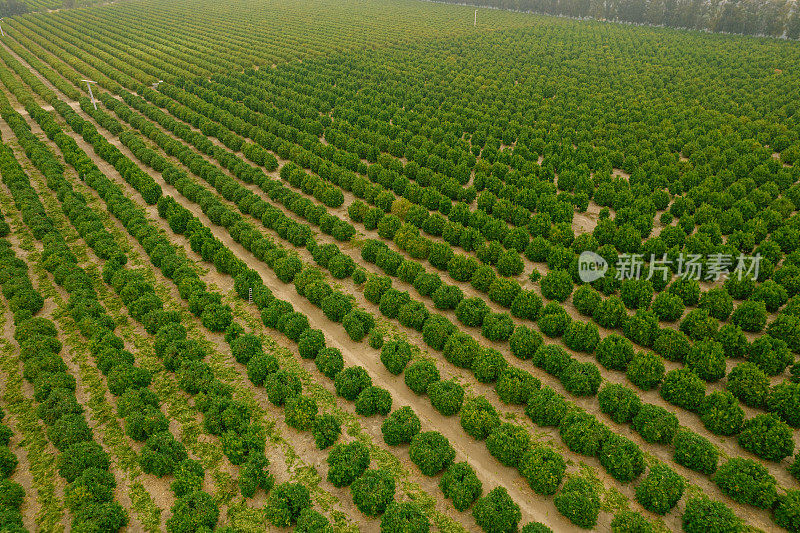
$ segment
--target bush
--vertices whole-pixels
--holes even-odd
[[[662,398],[666,401],[674,405],[693,411],[698,409],[702,400],[705,396],[706,385],[695,373],[688,369],[682,368],[669,371],[665,376],[660,391]]]
[[[501,254],[497,262],[498,273],[502,276],[509,277],[513,277],[522,273],[524,269],[524,264],[518,252],[513,250],[507,250]]]
[[[794,358],[784,341],[777,339],[767,334],[756,338],[748,349],[747,360],[757,365],[769,376],[775,376],[784,372],[787,366],[792,363]]]
[[[373,386],[369,386],[362,391],[355,400],[355,410],[357,414],[367,417],[377,414],[384,416],[388,414],[391,409],[392,403],[392,398],[390,393],[384,388]]]
[[[701,420],[706,428],[714,434],[728,436],[737,434],[741,429],[744,418],[744,412],[735,397],[730,393],[726,391],[714,391],[703,399],[698,410]]]
[[[714,338],[718,333],[718,322],[710,316],[707,310],[698,308],[689,312],[681,322],[679,326],[680,331],[684,333],[691,339],[696,341],[709,338]]]
[[[528,372],[515,367],[508,366],[501,372],[495,387],[498,396],[504,403],[517,405],[526,404],[532,392],[540,387],[540,381]]]
[[[265,514],[270,523],[276,527],[288,527],[297,522],[303,510],[311,507],[311,501],[308,489],[299,483],[290,483],[286,482],[279,485],[274,488],[269,495],[264,510]]]
[[[699,307],[708,311],[709,315],[721,321],[726,321],[733,310],[733,299],[727,291],[723,288],[712,288],[707,292],[703,293],[698,304]]]
[[[698,304],[700,297],[700,287],[698,281],[688,276],[680,277],[670,284],[668,288],[668,292],[681,298],[685,306],[690,307],[696,306]]]
[[[623,281],[621,285],[620,294],[622,300],[625,306],[629,309],[645,309],[649,308],[653,297],[653,287],[650,281],[643,279],[635,279],[631,278]]]
[[[574,286],[571,274],[565,270],[552,270],[540,280],[540,285],[543,297],[551,300],[555,300],[563,303],[572,293]]]
[[[513,333],[515,327],[512,318],[506,313],[489,313],[484,320],[481,332],[483,336],[492,341],[501,342],[508,341]]]
[[[597,366],[590,362],[581,362],[572,360],[564,371],[561,377],[562,382],[569,393],[578,396],[592,396],[596,394],[602,381],[602,378]]]
[[[634,350],[631,342],[618,334],[610,334],[599,343],[596,349],[596,355],[598,362],[606,368],[616,370],[625,371],[634,355]]]
[[[490,311],[489,307],[483,299],[478,297],[462,299],[455,309],[456,316],[461,323],[469,327],[480,327],[483,323],[485,317]]]
[[[353,309],[342,319],[342,324],[350,339],[356,342],[361,342],[375,325],[375,319],[371,314],[363,310],[357,309]]]
[[[770,509],[777,498],[775,479],[764,466],[750,459],[732,458],[721,465],[714,476],[714,480],[723,493],[740,503],[753,505],[760,508]]]
[[[669,292],[661,292],[654,298],[652,305],[652,310],[660,320],[671,322],[678,320],[684,313],[685,307],[682,299],[678,296]]]
[[[728,323],[722,326],[715,337],[716,341],[722,344],[726,357],[740,359],[746,357],[749,349],[749,344],[745,335],[739,326]]]
[[[515,328],[514,332],[509,340],[511,353],[516,357],[524,360],[531,359],[543,342],[541,334],[523,325]]]
[[[734,367],[728,375],[726,384],[727,390],[731,392],[739,401],[748,406],[759,409],[765,406],[769,392],[769,379],[760,367],[753,363],[749,362],[745,362]]]
[[[619,424],[630,424],[641,408],[641,401],[638,395],[632,390],[620,384],[608,384],[598,393],[598,402],[600,409],[603,413],[608,414],[613,421]]]
[[[581,285],[574,293],[572,302],[578,312],[585,316],[592,316],[597,307],[602,300],[602,298],[599,292],[589,285]]]
[[[479,526],[488,533],[502,533],[512,531],[516,531],[521,517],[521,513],[519,505],[513,501],[504,487],[498,486],[476,502],[473,508],[472,514]]]
[[[627,483],[639,477],[645,469],[644,457],[639,447],[628,439],[622,436],[612,434],[602,442],[599,454],[599,459],[601,464],[610,475],[622,483]]]
[[[562,396],[552,389],[548,387],[534,390],[529,397],[527,406],[525,410],[527,416],[538,426],[558,426],[563,418],[567,411],[567,405],[566,400]]]
[[[580,410],[574,410],[568,412],[564,417],[559,428],[561,438],[567,447],[572,451],[583,455],[592,456],[597,456],[600,450],[602,442],[607,438],[610,433],[609,429],[598,421],[595,416]]]
[[[717,469],[718,457],[718,453],[713,444],[703,437],[688,430],[681,430],[674,436],[674,458],[677,463],[688,468],[707,475],[712,475]]]
[[[365,369],[359,366],[355,366],[346,368],[337,374],[334,383],[337,395],[342,397],[349,401],[354,401],[363,390],[371,386],[372,382],[371,378]]]
[[[636,499],[647,510],[660,515],[665,515],[673,509],[682,496],[685,489],[685,480],[666,465],[658,463],[651,467],[649,473],[636,488]]]
[[[380,533],[429,533],[430,529],[430,524],[429,520],[425,515],[419,505],[413,502],[392,502],[386,509],[386,511],[381,520],[380,529]]]
[[[443,284],[432,294],[432,298],[435,308],[441,310],[446,310],[455,309],[464,298],[463,290],[456,286]]]
[[[465,432],[473,438],[477,440],[483,440],[487,438],[491,432],[500,425],[500,419],[498,414],[494,407],[482,396],[478,396],[467,401],[461,410],[460,423]]]
[[[669,444],[673,441],[678,425],[677,417],[672,413],[661,407],[644,403],[632,423],[633,429],[639,433],[647,442],[652,443]]]
[[[624,305],[620,298],[612,296],[598,303],[592,316],[595,322],[602,327],[612,329],[621,327],[627,315]]]
[[[714,531],[737,533],[743,529],[740,519],[726,506],[720,502],[710,500],[707,496],[703,495],[688,500],[682,519],[683,530],[687,533],[706,533]]]
[[[414,437],[421,431],[421,423],[418,417],[414,412],[412,408],[408,406],[404,406],[391,413],[384,421],[381,427],[381,431],[385,443],[390,446],[395,446],[411,442]]]
[[[639,388],[646,391],[654,388],[660,384],[664,378],[665,368],[662,359],[655,354],[650,352],[636,352],[628,366],[626,373],[627,378],[635,385]]]
[[[772,414],[760,414],[745,422],[742,430],[738,437],[739,444],[746,450],[765,460],[778,461],[793,454],[794,450],[794,444],[791,428]]]
[[[439,315],[432,315],[425,323],[422,330],[423,340],[427,345],[435,350],[442,351],[448,339],[458,329],[446,318]]]
[[[405,384],[415,393],[419,395],[426,393],[429,385],[436,381],[440,381],[440,374],[437,367],[432,361],[425,359],[420,359],[415,361],[410,365],[405,373],[404,378]]]
[[[454,332],[448,339],[444,347],[443,354],[446,360],[456,366],[463,368],[472,368],[473,360],[476,354],[480,352],[480,347],[477,341],[470,335],[464,332]]]
[[[411,360],[412,350],[411,345],[405,341],[397,339],[392,339],[384,344],[381,350],[381,361],[384,365],[392,374],[397,375],[403,373],[407,364]]]
[[[325,516],[310,508],[304,508],[301,512],[297,519],[295,530],[296,533],[333,533],[334,529],[330,525],[329,521]]]
[[[390,277],[386,276],[371,275],[368,279],[364,287],[364,297],[373,304],[379,304],[383,295],[392,287],[392,281]]]
[[[437,381],[429,385],[427,392],[434,408],[445,416],[450,416],[456,414],[461,410],[464,399],[464,391],[463,387],[454,381]]]
[[[766,324],[767,316],[767,311],[764,302],[760,301],[747,300],[738,306],[733,312],[731,316],[731,322],[740,327],[745,331],[750,332],[761,332]]]
[[[298,348],[300,356],[305,359],[314,359],[321,349],[325,348],[325,339],[322,330],[308,329],[301,334],[298,343]]]
[[[663,329],[654,342],[653,347],[654,352],[669,360],[677,362],[683,362],[691,346],[689,339],[684,333],[670,329]]]
[[[320,372],[329,379],[335,380],[336,376],[344,369],[344,361],[341,352],[338,348],[327,347],[320,350],[315,359],[315,365]]]
[[[778,498],[774,511],[774,520],[777,525],[794,533],[800,531],[800,491],[796,490],[790,490]]]
[[[177,499],[171,510],[172,514],[167,520],[166,525],[167,531],[171,533],[191,533],[205,528],[212,529],[216,526],[220,511],[212,496],[204,491],[197,491]]]
[[[511,303],[511,311],[512,315],[518,318],[534,321],[539,318],[543,303],[541,298],[532,290],[528,291],[525,290],[518,293],[513,299]]]
[[[253,384],[257,386],[263,385],[269,375],[279,370],[277,359],[273,355],[261,353],[251,358],[247,365],[247,373],[248,377]]]
[[[559,512],[577,526],[586,529],[592,528],[596,525],[600,506],[600,497],[591,481],[583,478],[571,478],[566,481],[560,493],[555,496],[554,503]]]
[[[482,383],[490,383],[496,381],[499,377],[503,370],[507,368],[508,364],[500,352],[490,348],[481,348],[475,356],[472,362],[472,370],[476,380]]]
[[[140,455],[139,461],[143,471],[160,477],[174,472],[178,465],[187,458],[187,453],[184,447],[180,442],[176,441],[173,435],[168,431],[163,431],[150,436],[146,441]]]
[[[354,441],[348,444],[338,444],[333,447],[329,453],[327,458],[328,470],[327,479],[336,487],[341,487],[348,486],[366,470],[370,462],[370,455],[369,450],[365,444],[360,441]]]
[[[413,439],[409,451],[409,455],[412,462],[419,467],[422,473],[427,476],[433,476],[451,464],[455,457],[455,450],[450,444],[446,437],[435,431],[429,431],[417,434]]]
[[[654,533],[655,529],[652,523],[639,513],[628,510],[624,510],[615,515],[611,522],[611,529],[612,533]]]
[[[469,508],[480,496],[482,492],[482,484],[472,467],[466,462],[461,462],[450,465],[444,473],[438,485],[446,498],[452,500],[454,506],[457,510],[462,512]]]
[[[314,421],[312,432],[317,448],[321,450],[327,448],[335,443],[341,432],[341,424],[333,415],[325,414],[317,417]]]
[[[800,427],[800,382],[784,381],[773,387],[767,397],[766,402],[767,409],[778,416],[782,420],[795,428]]]
[[[576,351],[589,353],[594,352],[600,341],[598,326],[591,322],[585,323],[577,320],[569,322],[563,337],[565,344],[570,348]]]
[[[74,482],[82,473],[88,469],[108,470],[110,466],[108,456],[99,444],[93,441],[87,441],[74,444],[58,455],[57,462],[59,474],[69,483]],[[16,466],[16,456],[5,452],[8,448],[0,447],[0,478],[7,478]]]
[[[487,448],[493,456],[506,466],[516,467],[522,457],[530,449],[530,435],[524,427],[515,425],[510,423],[503,423],[490,433],[486,441]]]
[[[263,489],[265,493],[269,493],[274,484],[274,478],[267,468],[270,462],[263,455],[251,454],[241,468],[239,480],[240,491],[245,498],[251,498],[258,489]]]
[[[288,425],[300,431],[307,431],[311,429],[318,412],[318,407],[314,398],[310,396],[304,396],[298,395],[287,398],[285,405],[285,420]]]
[[[531,489],[540,495],[553,495],[557,491],[566,470],[566,464],[561,454],[547,446],[537,446],[521,459],[518,467],[520,473],[527,481]]]
[[[709,339],[697,341],[690,349],[685,361],[688,368],[693,371],[702,379],[708,382],[715,382],[725,376],[726,370],[726,359],[723,347],[720,343]]]
[[[302,389],[302,385],[298,376],[294,373],[284,369],[281,369],[268,375],[264,384],[268,399],[274,405],[278,406],[283,405],[288,398],[300,394]]]
[[[383,514],[390,503],[394,500],[395,490],[396,490],[394,477],[385,470],[366,470],[362,475],[351,484],[350,488],[354,503],[359,510],[366,515],[374,517]]]

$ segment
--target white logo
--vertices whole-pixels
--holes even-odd
[[[578,273],[580,280],[586,283],[591,283],[603,277],[608,269],[608,264],[606,260],[595,252],[589,251],[585,251],[580,254],[578,261]]]

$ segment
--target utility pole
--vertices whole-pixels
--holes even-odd
[[[474,12],[474,27],[478,26],[477,25],[477,8]]]
[[[88,91],[90,95],[91,102],[93,105],[95,110],[97,110],[96,100],[95,99],[93,95],[92,88],[91,84],[95,84],[96,82],[91,80],[85,79],[81,80],[87,84]]]
[[[0,35],[5,36],[3,29],[2,31],[2,27],[1,23],[3,19],[4,18],[0,18]]]

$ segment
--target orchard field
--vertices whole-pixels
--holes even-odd
[[[800,530],[800,154],[800,42],[555,17],[410,0],[174,0],[124,0],[62,10],[43,0],[30,4],[40,11],[3,19],[0,43],[0,532],[257,531],[419,533],[575,531],[725,533]],[[603,269],[588,280],[585,257]]]

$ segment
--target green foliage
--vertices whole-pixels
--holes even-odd
[[[603,413],[608,414],[613,421],[619,424],[630,424],[639,411],[642,404],[640,399],[636,392],[629,388],[618,384],[608,384],[601,389],[598,395],[598,402],[600,409]]]
[[[631,382],[639,388],[646,391],[654,388],[662,382],[665,374],[665,367],[662,359],[657,355],[651,352],[636,352],[628,365],[626,376]]]
[[[767,397],[770,391],[769,380],[766,374],[756,364],[749,362],[737,364],[730,372],[727,378],[726,387],[738,400],[744,404],[754,408],[762,408],[766,403]]]
[[[518,525],[521,519],[521,512],[518,504],[514,502],[504,487],[498,486],[476,502],[472,512],[477,524],[487,533],[501,533],[509,531],[516,531]]]
[[[437,381],[428,386],[427,393],[430,397],[431,403],[435,409],[445,416],[450,416],[456,414],[461,410],[464,399],[464,388],[459,384],[451,380],[446,381]]]
[[[643,437],[645,441],[652,443],[669,444],[673,441],[678,425],[677,417],[672,413],[661,407],[650,404],[644,403],[640,409],[638,414],[634,417],[631,427]]]
[[[297,522],[303,510],[311,507],[310,495],[308,489],[299,483],[291,483],[287,482],[277,486],[270,492],[264,509],[266,517],[273,526],[278,527],[287,527]]]
[[[288,425],[300,431],[308,431],[314,426],[314,422],[318,413],[318,407],[315,399],[310,396],[297,395],[287,398],[285,405],[285,420]]]
[[[562,481],[566,469],[566,464],[562,456],[550,447],[542,446],[536,446],[521,459],[518,466],[520,473],[527,481],[531,489],[540,495],[554,495]]]
[[[336,487],[341,487],[348,486],[364,472],[369,465],[370,459],[370,455],[369,450],[365,444],[359,441],[354,441],[348,444],[336,444],[329,453],[327,459],[328,469],[327,480]]]
[[[450,465],[453,461],[455,457],[455,450],[449,442],[446,437],[435,431],[430,431],[417,434],[413,439],[409,451],[410,460],[419,467],[422,473],[427,476],[433,476]]]
[[[710,531],[723,531],[733,533],[738,533],[743,530],[741,520],[726,506],[720,502],[711,500],[705,495],[692,498],[688,500],[682,519],[683,530],[687,533],[706,533]]]
[[[368,516],[378,516],[384,513],[389,504],[394,500],[395,490],[395,481],[393,476],[386,470],[366,470],[361,476],[352,483],[350,487],[354,503],[361,512]]]
[[[772,414],[760,414],[746,421],[738,438],[740,446],[761,458],[770,461],[780,461],[794,453],[794,445],[791,428]]]
[[[796,490],[790,490],[778,498],[774,511],[774,520],[777,525],[794,533],[800,530],[800,491]]]
[[[336,393],[349,401],[354,401],[362,391],[366,389],[372,385],[372,379],[364,368],[359,366],[349,367],[336,374],[334,382]]]
[[[738,458],[732,458],[720,466],[714,477],[714,481],[723,493],[729,496],[735,501],[765,509],[771,508],[777,498],[775,479],[764,466],[750,459]]]
[[[508,423],[502,423],[491,432],[486,440],[486,445],[489,452],[503,464],[506,466],[516,467],[523,456],[530,449],[531,441],[530,435],[524,427]]]
[[[593,456],[597,456],[600,451],[602,443],[609,435],[609,429],[598,421],[593,415],[579,410],[571,410],[564,417],[559,428],[561,437],[565,445],[571,450],[582,455]]]
[[[572,277],[567,270],[551,270],[541,280],[540,284],[543,297],[552,300],[563,302],[571,295],[574,287]]]
[[[390,393],[384,388],[374,386],[370,386],[361,391],[355,401],[355,409],[357,414],[367,417],[377,414],[384,416],[388,414],[391,409],[392,403],[392,398]]]
[[[335,443],[341,432],[341,425],[337,419],[332,415],[328,414],[324,414],[315,418],[313,426],[312,432],[317,448],[321,450],[327,448]]]
[[[411,364],[406,371],[404,377],[405,384],[414,392],[419,395],[426,393],[430,384],[440,380],[440,375],[438,369],[432,361],[425,359],[418,359]]]
[[[482,493],[482,483],[478,478],[473,468],[466,462],[453,463],[449,466],[440,479],[439,486],[444,496],[452,501],[453,505],[457,510],[462,512],[466,510],[479,498]]]
[[[483,440],[487,438],[492,431],[500,425],[500,419],[496,410],[488,400],[482,396],[469,399],[465,402],[461,410],[460,421],[461,426],[468,435],[477,440]]]
[[[429,533],[430,529],[430,522],[419,505],[413,502],[392,502],[386,509],[386,511],[381,520],[380,527],[381,533]]]
[[[682,368],[667,372],[664,378],[660,391],[661,396],[665,401],[682,408],[690,410],[697,410],[705,395],[706,385],[695,373],[688,369]]]
[[[562,489],[555,497],[554,502],[559,512],[577,526],[586,529],[592,528],[596,525],[600,507],[600,498],[592,482],[584,478],[575,477],[567,480]]]
[[[674,456],[675,462],[698,472],[708,475],[712,474],[717,471],[718,457],[718,452],[712,443],[703,437],[688,430],[681,430],[676,433],[673,443],[675,447]]]
[[[566,414],[568,408],[565,398],[549,387],[542,387],[531,392],[525,412],[528,417],[538,426],[558,426]]]
[[[713,433],[728,436],[737,434],[741,429],[744,419],[744,412],[735,397],[730,393],[726,391],[714,391],[703,399],[698,410],[701,420],[706,428]]]
[[[408,405],[394,411],[386,418],[382,424],[381,429],[384,441],[387,445],[394,446],[406,443],[410,443],[415,436],[421,431],[421,423],[418,417]]]
[[[686,483],[684,479],[667,466],[661,463],[657,463],[650,468],[648,474],[636,488],[636,500],[647,510],[660,515],[664,515],[673,509],[684,493]]]
[[[216,526],[220,513],[219,509],[212,496],[202,491],[197,491],[176,500],[171,510],[171,515],[167,520],[166,526],[169,533],[191,533],[205,528],[212,529]]]
[[[612,334],[605,337],[598,345],[596,351],[596,355],[598,362],[606,368],[616,370],[626,370],[634,355],[633,343],[621,336],[616,334]]]
[[[618,435],[612,434],[602,442],[599,454],[599,459],[601,464],[611,476],[623,483],[627,483],[639,477],[644,470],[644,457],[639,447],[628,439]]]

